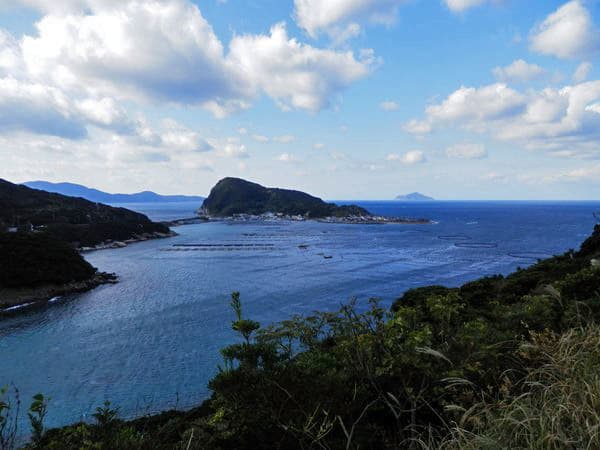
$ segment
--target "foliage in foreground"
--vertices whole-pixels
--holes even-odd
[[[547,333],[534,336],[531,342],[522,345],[521,354],[531,367],[524,378],[514,385],[507,379],[502,384],[497,398],[484,400],[474,406],[462,416],[460,426],[452,430],[451,435],[446,441],[449,447],[464,449],[518,449],[563,449],[574,448],[591,449],[600,448],[600,326],[595,325],[582,329],[575,329],[558,336]]]
[[[600,226],[579,251],[549,259],[507,277],[486,277],[456,289],[433,287],[410,291],[389,310],[382,308],[374,299],[366,311],[350,303],[336,312],[317,313],[309,317],[296,317],[261,330],[258,323],[244,318],[239,294],[233,293],[232,304],[236,316],[231,326],[240,334],[240,342],[222,349],[224,365],[209,385],[214,395],[199,408],[188,412],[172,412],[124,423],[105,410],[110,419],[90,425],[81,424],[45,432],[40,440],[31,443],[32,448],[90,449],[135,448],[227,449],[274,448],[290,449],[483,448],[598,448],[600,331],[600,271],[590,264],[600,253]]]

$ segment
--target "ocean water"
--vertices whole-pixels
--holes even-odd
[[[435,223],[428,225],[342,225],[311,222],[289,223],[210,223],[177,227],[178,237],[137,243],[126,248],[89,253],[84,256],[100,270],[118,273],[119,284],[103,286],[90,292],[63,298],[51,305],[0,320],[0,384],[15,383],[25,400],[39,391],[52,398],[47,423],[52,426],[88,419],[96,406],[109,399],[126,418],[175,407],[191,407],[209,396],[207,385],[221,361],[219,349],[237,339],[229,328],[233,317],[228,304],[230,292],[241,291],[245,315],[264,324],[317,310],[333,310],[354,297],[363,306],[370,297],[379,297],[387,306],[409,288],[434,284],[456,286],[486,274],[509,273],[541,258],[576,248],[590,234],[595,221],[591,213],[600,210],[600,202],[438,202],[424,203],[360,202],[362,206],[378,214],[431,218]],[[198,204],[124,205],[144,212],[157,221],[191,216]]]

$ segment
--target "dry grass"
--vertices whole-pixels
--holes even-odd
[[[522,349],[523,356],[533,367],[519,385],[514,386],[504,382],[499,398],[492,401],[482,401],[465,412],[460,422],[450,429],[448,435],[433,442],[430,433],[424,432],[420,440],[422,448],[473,449],[600,449],[600,326],[594,325],[584,329],[572,330],[560,336],[542,335],[535,336],[531,343],[525,344]]]

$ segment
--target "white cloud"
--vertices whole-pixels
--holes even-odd
[[[213,150],[213,146],[210,144],[197,133],[177,123],[175,120],[167,120],[163,121],[163,126],[164,130],[160,136],[162,145],[167,147],[185,151],[203,152]]]
[[[313,147],[316,150],[321,150],[325,148],[325,144],[323,143],[318,142],[314,144]]]
[[[595,104],[591,104],[586,107],[585,110],[589,112],[593,112],[599,114],[600,114],[600,103],[593,103]]]
[[[273,137],[273,141],[276,142],[284,144],[287,144],[292,142],[295,140],[295,136],[291,135],[280,135],[282,136],[277,136]]]
[[[227,51],[197,7],[187,0],[150,0],[143,2],[132,0],[74,0],[67,2],[24,0],[20,3],[47,13],[36,24],[36,33],[24,36],[19,43],[6,32],[0,32],[0,77],[8,75],[61,90],[71,98],[92,98],[98,101],[110,100],[159,103],[163,102],[203,107],[217,117],[224,117],[236,111],[249,108],[254,100],[264,94],[271,97],[282,109],[301,109],[317,111],[328,106],[332,98],[355,81],[368,75],[377,61],[372,52],[362,52],[358,59],[350,52],[316,48],[289,38],[284,24],[276,24],[269,35],[238,35],[232,39]]]
[[[128,118],[126,113],[112,98],[91,98],[73,99],[58,88],[34,82],[18,80],[9,76],[0,79],[0,130],[7,131],[27,130],[34,133],[79,139],[88,135],[87,125],[91,125],[127,134],[133,132],[136,126],[134,122]]]
[[[486,0],[444,0],[444,2],[449,9],[454,12],[463,12],[473,7],[478,6],[486,2]]]
[[[406,165],[412,165],[422,163],[426,161],[426,158],[423,152],[419,150],[413,150],[401,154],[393,153],[386,155],[386,161],[395,162],[400,162]]]
[[[481,159],[487,157],[487,152],[484,146],[480,144],[466,142],[466,143],[457,144],[449,147],[446,150],[446,155],[451,158],[468,159]]]
[[[503,67],[496,67],[493,71],[494,76],[499,80],[505,82],[520,82],[529,81],[539,77],[545,73],[544,69],[538,65],[534,64],[530,64],[520,58],[507,66]]]
[[[384,101],[380,103],[380,108],[385,111],[395,111],[399,109],[399,105],[398,103],[394,101],[388,100],[389,101]]]
[[[324,32],[339,41],[341,36],[346,38],[356,36],[360,30],[359,22],[366,22],[390,25],[395,21],[397,10],[400,5],[406,2],[406,0],[294,0],[294,16],[297,24],[307,32],[311,37],[316,38],[320,33]]]
[[[432,130],[432,126],[429,122],[425,121],[421,121],[413,119],[411,120],[402,127],[404,131],[412,134],[419,135],[429,134]]]
[[[298,162],[298,161],[297,157],[289,153],[283,153],[274,158],[278,161],[288,163]]]
[[[332,96],[355,81],[370,74],[371,61],[355,59],[352,52],[338,52],[331,50],[318,49],[289,38],[284,24],[280,23],[272,27],[269,35],[247,35],[237,36],[231,41],[228,61],[233,64],[250,84],[255,91],[262,91],[275,100],[282,109],[287,110],[292,108],[317,111],[329,105]]]
[[[238,133],[241,135],[246,135],[248,134],[248,130],[245,128],[242,127],[238,129]]]
[[[562,6],[550,15],[538,26],[532,30],[530,46],[533,51],[566,59],[584,56],[596,53],[600,48],[600,32],[593,24],[591,15],[580,0],[572,0]]]
[[[575,83],[580,83],[584,81],[588,78],[590,72],[593,66],[590,62],[582,62],[577,68],[574,73],[572,78]]]
[[[225,60],[223,46],[198,8],[188,2],[177,0],[165,1],[151,0],[146,2],[126,1],[113,6],[102,2],[94,2],[90,14],[46,15],[36,25],[38,36],[26,36],[22,42],[23,57],[29,73],[36,78],[50,79],[55,85],[80,90],[95,89],[113,97],[138,100],[143,99],[203,105],[214,110],[218,107],[228,109],[228,100],[246,99],[252,94],[250,87],[236,70]]]
[[[255,141],[263,143],[266,143],[270,141],[269,137],[262,135],[256,134],[251,137],[255,140]]]
[[[459,120],[465,120],[474,123],[478,120],[494,120],[510,116],[524,110],[527,102],[525,96],[510,88],[505,84],[499,83],[478,88],[462,87],[453,93],[445,100],[441,104],[429,106],[426,111],[429,117],[444,121]]]
[[[559,89],[549,88],[537,91],[531,90],[521,93],[501,84],[497,84],[476,88],[461,87],[440,103],[426,108],[426,118],[418,123],[426,124],[431,127],[443,125],[457,125],[469,131],[488,134],[499,140],[518,142],[527,148],[542,149],[553,152],[568,150],[574,154],[587,155],[594,153],[600,157],[600,150],[597,145],[600,134],[600,116],[594,112],[596,104],[600,102],[600,80],[564,87]]]
[[[251,155],[246,146],[242,144],[239,136],[231,136],[223,138],[210,138],[205,140],[210,147],[210,150],[214,150],[213,154],[223,158],[228,158],[245,159],[250,158]]]

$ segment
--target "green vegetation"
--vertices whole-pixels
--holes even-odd
[[[231,327],[240,334],[239,342],[222,349],[224,363],[209,385],[214,395],[199,408],[186,412],[169,412],[128,422],[120,421],[107,405],[94,424],[80,424],[44,432],[42,439],[32,441],[31,448],[90,449],[252,449],[257,448],[312,449],[478,448],[489,449],[518,448],[551,449],[599,448],[600,370],[600,270],[592,267],[591,259],[600,256],[600,225],[579,250],[544,261],[506,277],[487,277],[454,289],[437,286],[409,291],[388,310],[372,299],[367,309],[351,302],[336,312],[320,312],[308,317],[298,317],[264,328],[243,316],[239,293],[233,293],[231,302],[235,315]]]
[[[69,242],[78,247],[95,245],[107,240],[125,240],[146,233],[169,233],[168,227],[151,221],[144,215],[122,208],[116,208],[79,198],[65,196],[29,188],[21,185],[16,185],[0,179],[0,232],[13,226],[27,231],[33,228],[44,229],[55,238]]]
[[[78,252],[66,243],[50,236],[46,233],[0,233],[0,288],[34,287],[47,284],[63,284],[75,281],[87,280],[96,273],[96,269],[89,264]]]
[[[305,193],[298,191],[264,187],[258,184],[235,178],[224,178],[213,187],[208,197],[203,204],[203,208],[208,215],[224,217],[240,214],[260,215],[269,212],[290,215],[300,215],[312,218],[319,218],[333,216],[341,217],[350,216],[370,216],[369,212],[363,208],[354,205],[346,206],[339,206],[329,203]]]

